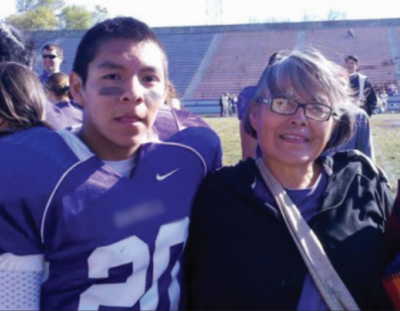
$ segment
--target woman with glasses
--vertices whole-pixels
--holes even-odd
[[[314,310],[333,309],[329,296],[334,292],[342,299],[345,293],[351,309],[372,309],[372,294],[376,281],[384,272],[386,260],[383,238],[386,222],[393,200],[383,173],[362,153],[355,151],[338,152],[333,157],[320,156],[323,151],[343,143],[352,135],[354,120],[354,110],[347,91],[348,78],[342,68],[328,60],[316,50],[301,52],[296,50],[284,56],[265,70],[259,81],[255,97],[250,104],[245,120],[246,131],[259,141],[259,159],[250,158],[232,167],[226,167],[212,174],[206,179],[195,200],[188,243],[186,277],[188,281],[189,307],[193,309],[281,309]],[[320,268],[327,261],[337,276],[324,282],[320,274],[326,274],[325,266]]]

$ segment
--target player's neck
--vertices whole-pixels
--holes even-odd
[[[94,154],[96,154],[100,159],[108,161],[122,161],[131,158],[135,156],[140,146],[132,147],[124,147],[118,146],[112,143],[107,139],[102,136],[97,135],[89,131],[83,126],[81,131],[77,133],[77,137],[85,143]]]

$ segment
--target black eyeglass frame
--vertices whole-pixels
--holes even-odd
[[[320,103],[301,103],[291,98],[286,97],[282,96],[274,96],[269,99],[263,98],[259,98],[259,102],[261,103],[268,104],[272,112],[282,115],[295,115],[300,107],[304,109],[305,118],[319,122],[325,122],[329,120],[332,115],[336,115],[331,107],[328,106]],[[273,104],[272,104],[275,99],[286,99],[295,102],[297,105],[296,109],[291,113],[283,113],[279,111],[277,111],[273,109]],[[324,107],[329,109],[329,113],[327,117],[323,119],[318,119],[308,116],[306,107],[311,105],[315,105]]]
[[[42,57],[44,59],[49,58],[50,59],[54,59],[58,57],[57,55],[49,54],[43,54]]]

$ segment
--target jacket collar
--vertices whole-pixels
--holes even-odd
[[[324,168],[328,175],[328,184],[323,196],[321,211],[332,209],[336,208],[342,204],[345,199],[353,180],[359,172],[359,166],[357,162],[347,162],[341,161],[341,157],[321,156],[318,160]]]

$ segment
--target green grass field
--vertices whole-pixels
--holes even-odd
[[[380,114],[382,115],[373,116],[371,124],[372,128],[374,146],[375,150],[376,160],[378,164],[386,173],[392,185],[397,189],[397,180],[400,179],[400,114]]]
[[[386,173],[393,187],[397,188],[397,181],[400,177],[400,114],[381,114],[372,116],[371,123],[376,160],[378,164]],[[220,118],[207,118],[206,120],[220,136],[222,142],[224,155],[223,160],[224,165],[233,165],[239,161],[241,157],[241,152],[239,130],[239,123],[236,117],[226,118]]]

